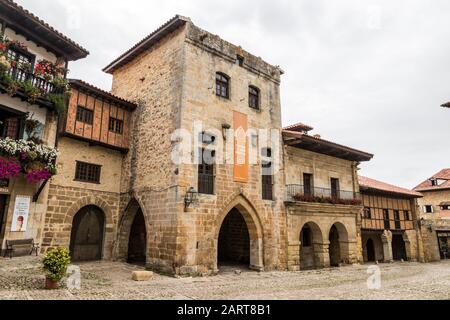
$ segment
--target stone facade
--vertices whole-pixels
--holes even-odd
[[[233,182],[233,163],[217,164],[213,195],[200,195],[197,206],[186,213],[184,209],[184,196],[190,187],[198,188],[197,164],[174,164],[171,157],[175,142],[170,138],[176,129],[184,129],[195,138],[194,121],[201,121],[208,131],[220,132],[215,135],[221,138],[222,124],[232,124],[234,110],[248,115],[248,126],[255,129],[266,128],[280,129],[281,123],[279,84],[280,70],[209,33],[187,23],[158,42],[153,47],[113,73],[113,93],[132,101],[137,101],[139,106],[133,116],[133,140],[131,150],[124,162],[124,172],[130,172],[122,178],[123,208],[127,207],[129,202],[138,203],[144,214],[148,227],[147,266],[157,270],[180,274],[200,274],[218,272],[217,253],[219,235],[222,222],[232,209],[238,209],[247,223],[251,244],[250,264],[252,268],[268,270],[283,268],[284,240],[282,236],[284,227],[283,198],[279,197],[273,201],[266,201],[261,198],[261,170],[259,162],[249,168],[248,183]],[[231,79],[231,93],[229,101],[216,96],[214,88],[216,72],[225,72]],[[261,90],[261,111],[250,110],[246,98],[249,83],[256,86]],[[274,195],[283,195],[284,176],[279,173],[274,180]],[[119,252],[127,247],[120,241],[127,241],[127,230],[119,231],[118,257],[123,259],[127,254]],[[244,66],[238,66],[236,57],[241,54],[245,59]],[[125,209],[123,221],[129,221],[128,216],[134,216]],[[281,153],[277,161],[281,164]],[[195,156],[188,154],[191,159]]]
[[[338,256],[339,263],[353,264],[362,261],[362,256],[360,242],[360,221],[357,221],[363,208],[358,205],[336,205],[332,204],[300,202],[295,201],[286,203],[287,219],[288,269],[293,271],[311,268],[329,267],[331,255]],[[289,189],[298,186],[304,187],[303,174],[310,174],[313,178],[313,185],[317,192],[330,189],[330,179],[334,178],[339,180],[341,190],[353,193],[359,193],[356,169],[358,163],[323,154],[289,146],[285,146],[284,157],[286,180]],[[306,227],[311,234],[312,242],[305,246],[306,239],[301,235]],[[330,241],[330,234],[333,226],[337,228],[338,234],[338,241]]]
[[[442,210],[440,204],[444,202],[450,202],[450,190],[432,190],[428,191],[420,191],[424,197],[418,200],[421,222],[421,234],[423,239],[423,243],[426,262],[432,262],[441,260],[440,247],[438,237],[439,232],[450,232],[450,210]],[[433,213],[425,213],[425,206],[432,206],[433,210]]]
[[[93,146],[88,143],[70,138],[63,137],[59,141],[58,147],[60,154],[57,162],[58,174],[51,179],[48,197],[48,206],[43,229],[42,248],[44,252],[55,247],[70,247],[74,216],[84,208],[90,206],[98,207],[103,212],[105,219],[104,225],[102,259],[112,259],[113,245],[117,229],[120,203],[120,185],[123,156],[120,152],[99,146]],[[75,176],[76,164],[77,160],[87,163],[102,165],[100,180],[99,184],[76,181]]]

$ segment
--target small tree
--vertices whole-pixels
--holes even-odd
[[[69,251],[67,248],[56,248],[58,249],[53,249],[47,252],[43,259],[43,268],[46,274],[47,278],[53,281],[58,282],[62,280],[66,276],[67,272],[67,268],[71,261]]]

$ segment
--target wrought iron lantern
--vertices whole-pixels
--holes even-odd
[[[185,196],[184,203],[185,201],[185,209],[187,209],[192,205],[197,203],[198,199],[198,194],[197,190],[193,187],[190,187]]]

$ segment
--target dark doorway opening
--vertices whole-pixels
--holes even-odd
[[[437,232],[438,240],[440,255],[441,259],[450,259],[450,232]]]
[[[339,232],[336,226],[333,226],[330,231],[329,238],[330,243],[329,247],[330,261],[330,265],[334,267],[338,267],[339,266],[341,262],[340,249]]]
[[[248,227],[243,216],[237,209],[233,209],[226,217],[221,227],[218,242],[218,266],[237,265],[245,265],[249,266],[250,262],[250,239]]]
[[[402,261],[400,260],[406,261],[407,259],[406,250],[406,246],[402,235],[400,234],[394,234],[392,238],[392,243],[393,259],[396,261]]]
[[[375,247],[374,242],[372,239],[368,239],[366,243],[367,257],[367,261],[370,262],[375,262],[376,260],[375,251]]]
[[[146,261],[147,241],[146,228],[145,223],[145,219],[143,213],[141,209],[139,209],[135,217],[131,228],[128,246],[128,257],[127,262],[132,264],[145,265]]]
[[[102,256],[102,251],[104,232],[104,222],[105,218],[102,210],[94,206],[89,206],[82,209],[75,215],[72,226],[70,249],[72,260],[76,262],[101,260]]]

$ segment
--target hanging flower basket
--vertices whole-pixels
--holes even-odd
[[[12,178],[17,176],[21,173],[23,173],[28,182],[34,184],[47,180],[56,174],[56,160],[59,152],[54,148],[38,144],[32,141],[18,140],[8,139],[0,139],[0,178],[3,179]]]
[[[22,171],[22,167],[20,163],[17,159],[13,158],[0,157],[0,179],[9,179],[17,177],[21,172]]]

